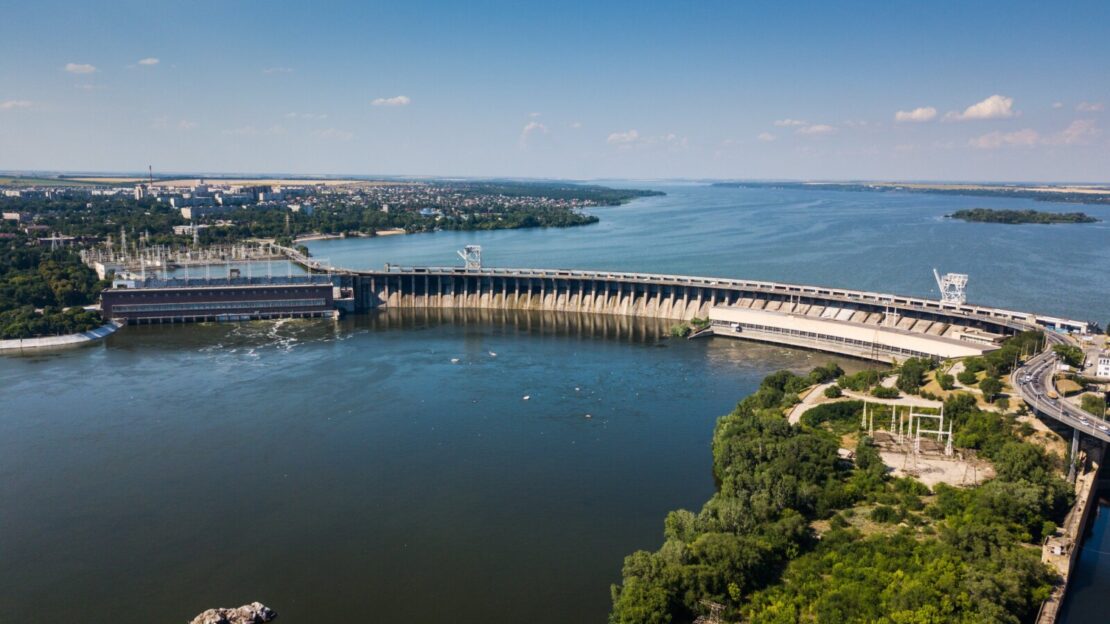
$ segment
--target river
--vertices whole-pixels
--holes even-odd
[[[0,358],[0,621],[183,621],[206,608],[260,600],[278,610],[284,622],[361,621],[602,622],[625,554],[659,546],[665,512],[678,507],[698,508],[713,490],[709,444],[714,421],[776,368],[804,370],[831,360],[855,370],[862,364],[824,355],[723,339],[666,340],[666,325],[652,321],[543,313],[433,313],[394,310],[340,320],[126,328],[101,344],[69,351]],[[481,243],[487,264],[654,271],[781,280],[927,295],[935,291],[929,268],[969,272],[973,302],[1090,318],[1109,319],[1107,226],[1014,226],[953,223],[942,214],[967,205],[1025,206],[1033,202],[924,195],[729,189],[666,184],[667,196],[597,210],[601,224],[573,229],[431,234],[311,243],[313,253],[345,267],[374,267],[387,262],[449,264],[464,243]],[[1107,219],[1109,210],[1093,206],[1087,211]]]

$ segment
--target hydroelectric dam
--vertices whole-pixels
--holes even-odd
[[[109,319],[129,323],[159,323],[323,316],[329,310],[357,313],[384,308],[495,310],[531,310],[560,313],[601,314],[685,322],[698,319],[704,333],[818,350],[885,362],[915,357],[941,359],[977,356],[997,348],[1006,337],[1025,330],[1044,329],[1067,333],[1087,334],[1092,327],[1088,322],[965,303],[962,289],[967,277],[955,274],[957,293],[944,292],[948,284],[936,275],[943,294],[940,300],[856,290],[752,280],[608,271],[482,267],[479,247],[467,248],[477,254],[461,267],[405,267],[386,265],[383,270],[355,270],[334,267],[288,247],[272,246],[310,273],[306,276],[254,278],[119,280],[102,294],[102,310]]]
[[[1005,337],[1031,328],[1086,334],[1090,326],[1086,322],[988,307],[863,291],[758,281],[657,274],[570,270],[439,267],[388,267],[382,271],[343,270],[320,266],[305,258],[297,259],[310,271],[328,270],[342,295],[336,302],[357,313],[384,307],[397,308],[527,310],[616,315],[683,321],[707,318],[712,334],[801,347],[887,362],[911,357],[952,358],[979,355],[997,348]]]

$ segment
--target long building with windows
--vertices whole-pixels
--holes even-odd
[[[131,324],[218,321],[233,321],[287,318],[330,318],[336,315],[334,291],[331,279],[325,275],[306,275],[291,277],[272,278],[170,279],[150,279],[142,281],[117,280],[113,287],[102,292],[101,306],[103,317]]]

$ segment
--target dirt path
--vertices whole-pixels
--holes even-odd
[[[835,382],[828,382],[830,383],[820,384],[811,389],[802,399],[802,401],[793,407],[788,415],[788,421],[792,424],[797,424],[804,413],[824,398],[824,393],[827,388],[835,384]]]

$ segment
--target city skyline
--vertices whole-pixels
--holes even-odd
[[[1110,6],[1080,2],[1064,8],[1015,3],[970,7],[953,4],[892,8],[862,4],[737,7],[719,3],[667,7],[566,5],[556,12],[504,4],[469,10],[446,3],[394,6],[337,3],[314,10],[258,4],[191,3],[187,8],[122,2],[107,8],[59,2],[11,7],[0,27],[0,170],[25,170],[168,171],[364,175],[571,178],[739,178],[1078,181],[1107,182],[1110,145],[1105,129],[1110,83],[1103,66],[1110,50],[1098,24],[1110,19]]]

